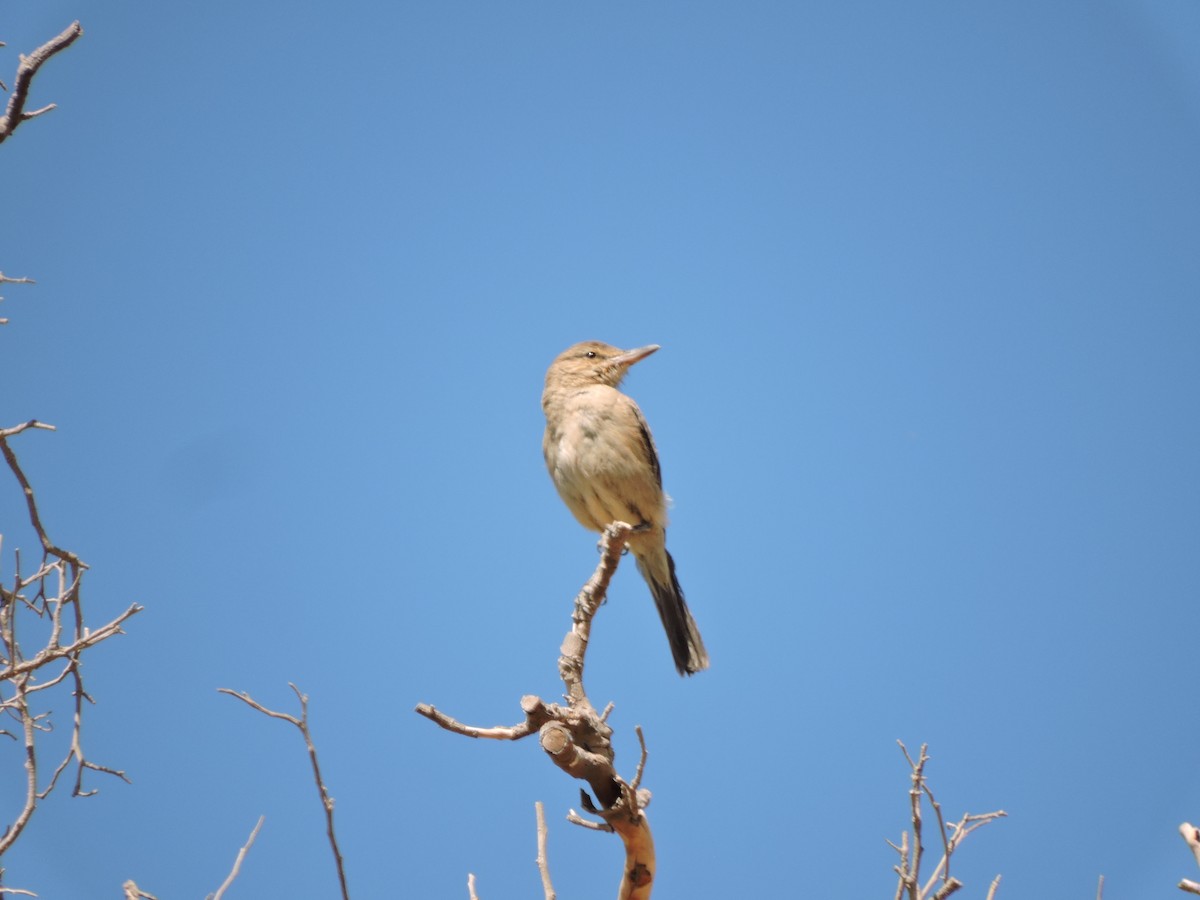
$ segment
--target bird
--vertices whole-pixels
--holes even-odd
[[[674,560],[666,549],[667,498],[663,490],[658,453],[647,422],[635,400],[617,389],[631,366],[661,349],[656,343],[627,351],[600,341],[585,341],[572,346],[555,357],[546,374],[542,405],[546,420],[543,449],[546,465],[558,493],[576,519],[587,529],[601,533],[613,521],[623,521],[635,526],[626,543],[652,595],[667,636],[676,669],[682,675],[690,675],[710,667],[708,654],[677,578]]]

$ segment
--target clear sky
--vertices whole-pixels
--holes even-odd
[[[931,781],[949,815],[1004,808],[1011,816],[968,840],[956,869],[975,898],[1002,872],[1001,898],[1092,896],[1102,873],[1108,898],[1166,896],[1196,868],[1175,827],[1200,815],[1200,740],[1194,675],[1200,612],[1200,6],[1190,0],[1056,2],[242,3],[154,4],[11,0],[1,27],[0,73],[78,16],[86,35],[38,76],[32,102],[60,104],[0,147],[0,270],[40,282],[4,288],[2,426],[37,417],[60,428],[17,439],[53,536],[92,564],[87,599],[95,625],[136,601],[147,609],[90,659],[89,754],[132,775],[85,801],[56,795],[5,861],[8,881],[56,899],[113,897],[126,877],[163,898],[199,898],[218,887],[259,814],[267,820],[231,897],[331,898],[337,887],[303,747],[296,733],[215,692],[227,686],[290,709],[289,680],[306,690],[355,897],[464,897],[468,870],[485,898],[537,896],[533,801],[547,803],[552,868],[561,897],[612,897],[620,865],[619,842],[565,824],[578,790],[532,744],[477,743],[442,732],[411,711],[422,700],[477,724],[516,723],[522,693],[558,696],[555,661],[574,594],[595,565],[595,543],[559,502],[540,459],[542,374],[558,351],[580,339],[663,346],[626,383],[653,427],[674,506],[668,542],[714,661],[709,673],[678,679],[644,583],[624,565],[596,625],[587,686],[598,705],[613,699],[619,765],[633,774],[636,723],[645,727],[660,873],[656,897],[891,896],[894,841],[906,824],[907,769],[894,741],[932,745]],[[20,531],[20,492],[0,483],[5,578]],[[12,809],[21,789],[18,747],[0,747],[0,802]]]

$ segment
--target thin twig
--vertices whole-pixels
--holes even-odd
[[[910,861],[908,832],[906,830],[902,832],[900,845],[898,846],[889,840],[889,845],[896,849],[901,861],[892,868],[899,876],[893,900],[902,900],[904,892],[907,886],[909,877],[909,865]]]
[[[297,696],[301,707],[301,716],[298,718],[292,715],[268,709],[254,700],[246,692],[238,692],[225,688],[219,688],[218,692],[235,697],[261,713],[270,717],[286,721],[298,728],[304,738],[326,819],[327,835],[334,857],[343,900],[349,900],[349,896],[343,857],[335,835],[334,822],[334,801],[329,793],[321,773],[316,750],[308,724],[308,697],[293,683],[289,682],[289,686]]]
[[[144,607],[134,604],[111,621],[93,630],[87,630],[83,636],[66,646],[48,646],[39,651],[34,657],[0,670],[0,682],[32,672],[54,661],[77,658],[80,653],[117,634],[126,633],[120,626],[131,617],[143,611]]]
[[[0,887],[0,897],[11,895],[17,895],[35,898],[39,896],[33,891],[24,889],[9,887]]]
[[[56,546],[49,538],[41,519],[33,489],[8,442],[9,433],[0,433],[0,449],[9,467],[18,481],[24,494],[31,523],[41,543],[44,552],[65,561],[81,563],[77,556]],[[18,433],[28,428],[48,428],[35,420],[6,431]]]
[[[36,718],[31,712],[26,698],[28,675],[12,680],[15,695],[12,701],[21,724],[25,754],[26,781],[24,802],[16,818],[0,837],[0,857],[4,854],[20,836],[35,811],[38,800],[38,763],[36,739]],[[19,651],[15,631],[15,617],[6,617],[3,631],[9,657],[13,658]]]
[[[265,816],[261,814],[247,841],[239,850],[232,868],[228,875],[216,892],[209,896],[208,900],[221,900],[225,892],[232,884],[239,874],[242,863],[255,840],[265,820]]]
[[[631,788],[636,792],[640,786],[648,756],[648,751],[641,725],[635,725],[635,732],[639,742],[640,748],[640,756],[633,780],[630,784]]]
[[[893,900],[903,900],[906,894],[909,900],[945,900],[962,888],[964,883],[950,874],[950,865],[953,855],[965,837],[978,828],[1007,815],[1002,810],[981,814],[966,814],[958,821],[947,825],[941,807],[925,778],[925,768],[930,758],[927,746],[923,743],[915,759],[902,742],[897,742],[910,768],[909,813],[912,829],[911,843],[908,831],[903,832],[900,845],[887,841],[898,854],[900,862],[893,867],[899,878]],[[922,798],[927,798],[935,813],[943,848],[943,855],[924,884],[921,884],[921,866],[924,850],[922,839],[923,827]],[[1000,884],[998,875],[989,892],[990,898]]]
[[[917,762],[913,761],[905,746],[900,742],[901,748],[912,769],[911,775],[910,800],[910,815],[913,831],[911,858],[911,870],[908,885],[909,900],[921,900],[922,896],[919,883],[919,877],[924,851],[922,839],[922,829],[923,825],[921,807],[921,801],[924,767],[928,759],[927,752],[927,745],[922,743]]]
[[[55,545],[50,539],[39,512],[34,490],[8,440],[30,429],[53,430],[53,426],[33,420],[0,430],[0,451],[25,495],[29,520],[43,548],[43,558],[34,575],[22,578],[19,550],[11,591],[0,586],[0,684],[10,684],[13,694],[0,703],[0,708],[20,722],[25,755],[26,791],[22,807],[0,836],[0,855],[10,848],[26,827],[38,803],[53,791],[61,774],[74,762],[76,767],[74,796],[88,796],[96,792],[82,788],[85,771],[98,771],[129,780],[123,772],[90,761],[83,750],[83,701],[93,702],[82,681],[81,654],[122,631],[121,624],[142,609],[136,603],[112,621],[96,629],[86,628],[81,603],[81,580],[86,567],[78,556]],[[47,713],[35,713],[30,703],[30,695],[56,687],[69,676],[72,680],[74,708],[68,750],[42,790],[37,789],[41,767],[37,745],[37,733],[52,729]],[[49,619],[49,632],[42,647],[31,655],[22,645],[18,631],[18,614],[24,610]],[[65,663],[59,672],[47,674],[43,669],[59,662]],[[69,609],[70,625],[64,627],[63,616]],[[64,645],[64,630],[70,635]],[[23,592],[33,589],[31,598]]]
[[[612,825],[604,822],[598,822],[586,819],[579,815],[574,809],[570,809],[565,819],[570,823],[591,830],[602,832],[611,833],[615,830]]]
[[[469,737],[502,740],[518,740],[534,732],[537,728],[531,728],[528,722],[512,726],[477,727],[464,724],[428,704],[417,704],[415,711],[433,721],[444,729]]]
[[[943,847],[943,856],[922,891],[923,894],[928,894],[932,887],[933,882],[937,880],[940,873],[944,889],[951,880],[949,869],[952,850],[940,804],[936,800],[927,782],[922,781],[922,787],[935,812]]]
[[[556,900],[556,894],[553,887],[549,870],[547,846],[548,838],[548,830],[545,818],[543,805],[541,801],[536,801],[535,807],[537,826],[537,863],[542,882],[545,900]]]

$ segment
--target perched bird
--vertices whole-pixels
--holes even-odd
[[[558,356],[547,371],[542,401],[547,423],[543,443],[545,461],[558,492],[578,521],[587,528],[601,533],[613,521],[624,521],[636,527],[627,543],[652,594],[669,642],[678,673],[691,675],[710,666],[708,656],[677,579],[674,562],[665,547],[666,503],[656,449],[648,426],[636,402],[616,389],[632,365],[660,349],[657,344],[626,351],[601,342],[590,341],[574,345]]]

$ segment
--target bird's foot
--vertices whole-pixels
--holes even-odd
[[[605,553],[605,540],[601,539],[597,544],[596,549],[599,555]],[[626,545],[621,548],[621,556],[625,556],[629,551],[628,545]]]

